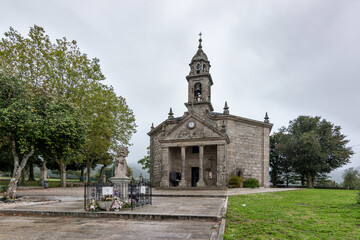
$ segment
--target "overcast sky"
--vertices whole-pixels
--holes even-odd
[[[0,27],[1,36],[11,26],[26,36],[29,28],[35,24],[43,27],[52,40],[65,37],[69,40],[76,40],[82,52],[100,59],[101,68],[107,79],[105,83],[113,86],[117,94],[126,98],[128,104],[135,114],[138,127],[137,132],[133,137],[128,162],[135,162],[146,154],[146,148],[149,144],[148,132],[152,122],[157,125],[167,118],[171,106],[176,116],[182,116],[186,109],[183,103],[187,101],[187,82],[185,77],[189,72],[189,64],[198,47],[198,32],[203,32],[203,49],[211,63],[211,72],[214,83],[212,87],[212,101],[215,111],[221,112],[226,100],[229,105],[231,114],[262,121],[266,111],[274,125],[273,132],[300,115],[320,116],[333,123],[342,127],[342,133],[346,134],[355,153],[347,167],[360,167],[360,99],[359,95],[360,85],[360,1],[341,0],[255,1],[211,1],[207,0],[155,1],[120,1],[60,0],[56,1],[38,0],[25,1],[1,0]]]

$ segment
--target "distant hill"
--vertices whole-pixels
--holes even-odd
[[[132,169],[133,173],[133,177],[136,178],[137,178],[141,175],[139,174],[142,173],[142,175],[145,179],[149,179],[149,173],[146,171],[142,169],[142,166],[136,163],[128,163],[128,166]]]
[[[343,178],[342,176],[344,172],[347,169],[342,169],[344,170],[336,170],[330,173],[329,175],[333,181],[335,181],[337,183],[341,183],[343,182]],[[359,166],[355,168],[354,169],[360,172],[360,166]]]

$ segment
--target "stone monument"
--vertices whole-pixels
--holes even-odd
[[[127,158],[129,152],[127,147],[123,146],[122,146],[118,149],[117,153],[117,157],[114,164],[115,164],[115,171],[114,175],[116,175],[109,180],[114,184],[115,189],[118,189],[119,193],[119,197],[122,199],[127,199],[128,197],[128,182],[129,184],[131,178],[127,177],[127,169],[126,156]]]
[[[127,178],[128,180],[127,173],[127,166],[126,159],[125,159],[128,155],[129,152],[127,148],[123,146],[119,148],[117,152],[117,158],[115,162],[115,178]]]

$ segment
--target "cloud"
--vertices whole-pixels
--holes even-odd
[[[341,127],[350,140],[350,145],[360,144],[360,132],[358,125],[360,113],[357,109],[360,103],[358,95],[360,70],[360,35],[357,24],[360,20],[360,2],[355,1],[203,1],[78,1],[61,0],[48,2],[40,1],[3,1],[0,19],[0,31],[5,33],[11,25],[23,34],[27,34],[29,27],[36,24],[44,27],[48,35],[53,39],[65,36],[69,39],[75,39],[83,52],[90,56],[99,58],[103,71],[107,78],[106,83],[113,85],[118,94],[124,96],[136,115],[138,131],[133,138],[128,161],[135,162],[146,154],[146,148],[149,144],[149,137],[145,134],[149,131],[152,121],[156,125],[166,119],[171,106],[176,116],[182,116],[186,109],[183,103],[187,100],[187,82],[185,78],[189,71],[189,63],[197,48],[198,32],[203,31],[203,47],[212,65],[211,72],[214,82],[212,89],[212,100],[215,111],[222,111],[225,101],[229,101],[230,113],[258,120],[262,120],[267,110],[275,131],[300,115],[319,115]],[[360,166],[360,147],[353,147],[357,153],[353,156],[351,166]]]

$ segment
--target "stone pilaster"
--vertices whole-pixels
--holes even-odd
[[[217,145],[217,179],[216,186],[221,187],[225,187],[226,185],[226,162],[225,149],[225,145]]]
[[[179,184],[180,187],[186,187],[187,185],[185,178],[185,158],[186,160],[185,151],[186,150],[185,147],[181,147],[181,180]]]
[[[203,179],[203,160],[204,150],[204,146],[199,146],[199,180],[197,184],[197,187],[204,187],[205,185],[205,183]]]
[[[263,128],[263,165],[262,178],[263,184],[262,182],[263,187],[270,187],[269,180],[269,129],[267,128]]]
[[[161,177],[160,187],[169,187],[169,170],[168,170],[169,150],[168,148],[162,148],[162,179]]]

